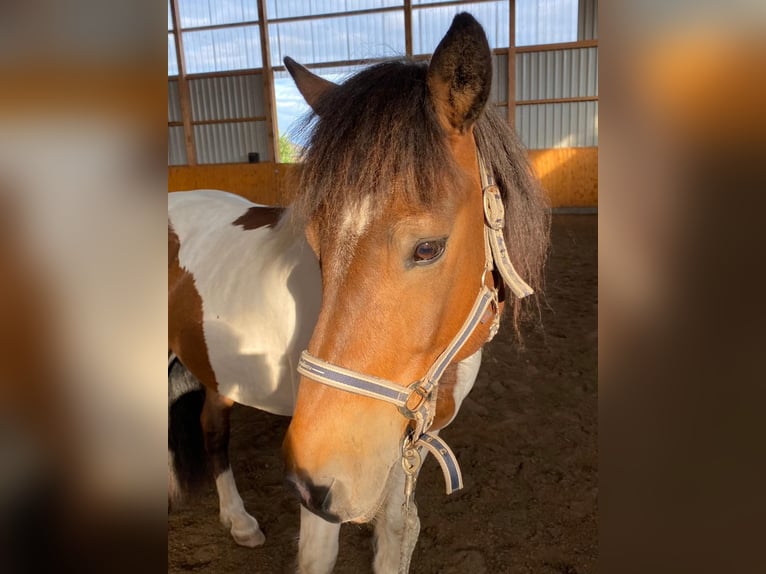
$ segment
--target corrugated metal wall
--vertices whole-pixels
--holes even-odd
[[[248,152],[258,152],[263,160],[267,159],[266,155],[268,150],[267,135],[267,128],[265,120],[255,122],[241,122],[218,124],[195,125],[193,129],[197,149],[198,163],[237,163],[248,162]]]
[[[578,40],[589,40],[598,38],[598,0],[580,0],[579,5],[578,30]]]
[[[179,122],[183,121],[181,112],[178,85],[178,81],[170,80],[168,83],[168,122]]]
[[[263,76],[250,74],[226,77],[192,78],[189,83],[192,122],[213,122],[220,120],[244,119],[265,116]],[[198,164],[248,162],[248,152],[259,152],[261,161],[268,159],[267,125],[265,121],[244,121],[240,122],[212,123],[193,126]],[[183,127],[170,127],[169,132],[169,165],[178,165],[186,163]],[[168,117],[170,122],[182,121],[178,92],[178,82],[171,80],[168,86]]]
[[[598,145],[598,102],[593,101],[569,103],[554,103],[534,105],[516,106],[516,129],[526,147],[530,149],[542,149],[572,147],[586,147]]]
[[[189,80],[189,87],[193,121],[245,118],[265,115],[263,80],[262,75],[241,75],[243,76],[219,77],[193,79]]]
[[[493,69],[492,86],[490,94],[490,103],[498,103],[507,102],[508,96],[508,56],[505,54],[497,54],[492,57]]]
[[[598,48],[583,48],[578,49],[525,53],[518,54],[516,62],[516,100],[528,100],[598,96]]]
[[[535,52],[517,54],[516,77],[516,101],[592,97],[598,96],[598,48],[588,48]],[[598,146],[598,101],[546,103],[516,106],[516,129],[525,145],[530,149],[594,146]]]
[[[187,162],[185,145],[184,140],[184,127],[168,127],[168,165],[185,165]]]

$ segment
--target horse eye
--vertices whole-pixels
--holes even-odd
[[[445,250],[446,242],[446,238],[442,239],[423,241],[416,246],[413,255],[414,263],[425,264],[433,262],[439,258]]]

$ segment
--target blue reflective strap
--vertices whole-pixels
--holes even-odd
[[[453,340],[449,347],[445,351],[436,361],[427,379],[435,384],[439,381],[444,372],[447,367],[466,341],[477,327],[494,295],[488,288],[484,287],[484,292],[474,305],[473,311],[466,320],[458,334],[457,338]]]
[[[424,446],[427,450],[433,454],[441,467],[444,476],[446,487],[446,492],[448,495],[463,488],[462,476],[460,468],[456,458],[454,454],[447,444],[435,435],[430,433],[425,433],[415,442],[416,446]]]
[[[379,378],[355,373],[312,356],[307,351],[303,351],[298,364],[297,371],[301,374],[316,381],[338,389],[377,399],[385,400],[399,406],[405,406],[409,396],[409,390]]]

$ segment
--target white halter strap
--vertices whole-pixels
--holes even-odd
[[[403,458],[415,447],[423,446],[432,453],[441,466],[445,479],[447,495],[463,487],[461,471],[453,452],[446,444],[433,433],[428,432],[433,422],[436,409],[436,387],[445,370],[480,323],[488,308],[493,307],[495,312],[495,320],[490,333],[490,339],[495,335],[499,321],[497,289],[490,289],[485,283],[486,274],[496,268],[511,291],[520,299],[533,293],[531,287],[521,279],[510,261],[503,236],[505,221],[502,198],[493,178],[487,171],[479,153],[478,158],[483,194],[484,207],[485,267],[482,274],[479,292],[472,308],[463,324],[448,346],[442,352],[423,378],[405,387],[387,380],[353,371],[330,363],[303,351],[297,369],[299,374],[333,388],[391,403],[397,407],[401,414],[415,423],[403,442]]]
[[[510,260],[504,238],[503,232],[505,225],[505,210],[500,190],[495,183],[494,178],[490,172],[486,170],[482,157],[478,153],[478,158],[483,195],[485,219],[485,233],[486,245],[485,252],[488,259],[487,266],[490,270],[493,266],[497,269],[505,283],[511,290],[517,298],[521,299],[534,293],[533,289],[520,277]]]

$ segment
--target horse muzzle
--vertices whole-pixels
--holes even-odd
[[[333,488],[337,483],[336,479],[331,479],[328,485],[317,484],[309,477],[304,473],[301,472],[297,473],[288,473],[285,477],[285,483],[288,489],[296,495],[302,505],[310,511],[320,517],[329,522],[336,523],[343,522],[342,517],[333,510]]]

